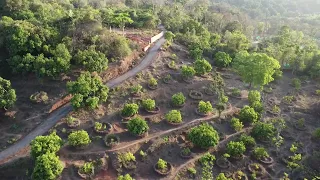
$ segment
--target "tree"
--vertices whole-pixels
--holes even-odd
[[[238,132],[239,131],[241,131],[244,125],[242,123],[238,118],[232,118],[230,122],[233,129]]]
[[[254,149],[253,152],[253,156],[257,159],[261,159],[269,157],[269,155],[265,149],[266,148],[260,147],[258,147]]]
[[[2,78],[1,76],[0,78],[0,108],[2,108],[6,109],[12,107],[16,101],[16,94],[14,89],[12,89],[10,81]]]
[[[173,42],[173,40],[175,37],[175,36],[171,31],[167,31],[165,34],[165,39],[170,42]]]
[[[256,122],[251,132],[251,135],[256,138],[262,140],[271,140],[276,134],[276,130],[273,124],[271,123]]]
[[[204,59],[199,59],[197,60],[196,60],[194,64],[194,68],[197,74],[202,75],[204,75],[210,72],[211,72],[212,68],[211,64],[206,60]]]
[[[251,84],[249,85],[259,86],[263,86],[273,81],[274,80],[273,75],[274,74],[276,70],[280,69],[280,65],[278,61],[275,59],[263,53],[254,53],[250,54],[246,51],[242,51],[237,54],[234,60],[234,64],[233,66],[242,78],[244,82]]]
[[[217,67],[227,67],[232,61],[232,59],[229,54],[228,54],[224,52],[219,51],[219,52],[215,54],[215,57],[214,62]]]
[[[166,120],[171,123],[181,123],[182,121],[182,117],[180,111],[176,110],[172,110],[166,114],[165,117]]]
[[[187,79],[192,78],[195,74],[196,72],[194,68],[190,66],[183,65],[181,70],[182,74],[183,77]]]
[[[248,123],[255,123],[258,119],[258,115],[253,108],[252,108],[248,106],[244,106],[241,110],[239,115],[239,119],[243,122]]]
[[[223,39],[225,43],[226,52],[227,52],[233,56],[238,52],[240,51],[247,50],[250,44],[248,39],[247,38],[242,32],[238,31],[230,32],[231,31],[226,31],[224,36]]]
[[[133,103],[129,104],[125,104],[125,105],[122,110],[121,113],[122,115],[126,117],[130,117],[138,113],[139,107],[137,104]]]
[[[69,134],[68,139],[69,146],[70,145],[76,147],[80,147],[88,145],[91,141],[89,136],[87,132],[83,130],[78,130],[80,131],[75,131]]]
[[[247,136],[249,135],[242,134],[239,139],[239,141],[243,142],[245,144],[246,148],[251,148],[255,146],[256,145],[256,141],[255,140],[252,136]]]
[[[219,141],[219,135],[218,133],[213,127],[206,123],[207,124],[202,124],[196,127],[192,128],[188,135],[188,137],[194,145],[198,146],[202,148],[207,148],[212,147],[217,145]]]
[[[92,48],[88,49],[90,50],[78,51],[78,52],[75,57],[75,62],[84,66],[87,71],[93,72],[95,71],[99,73],[107,69],[108,65],[108,60],[103,53],[100,52],[95,50]]]
[[[216,176],[216,180],[232,180],[232,178],[227,178],[224,173],[219,173],[217,177]]]
[[[252,107],[255,111],[256,112],[260,115],[262,114],[260,113],[262,113],[264,109],[263,105],[260,101],[256,101],[254,102],[249,106]]]
[[[200,101],[198,105],[198,108],[199,112],[206,114],[207,114],[213,111],[213,108],[210,102],[211,101],[203,102],[205,101]]]
[[[136,118],[134,118],[129,121],[127,125],[128,131],[136,135],[142,135],[148,131],[149,129],[149,127],[146,121],[138,117]]]
[[[52,153],[48,153],[38,156],[35,163],[35,167],[32,174],[32,179],[37,180],[45,180],[43,179],[50,180],[54,180],[62,173],[63,167],[62,163],[60,162],[59,157]]]
[[[122,176],[124,175],[120,175],[117,179],[118,180],[135,180],[129,175],[131,174],[125,174],[127,175]]]
[[[105,85],[102,82],[101,78],[97,75],[92,75],[88,72],[84,72],[86,73],[81,74],[79,78],[76,81],[72,82],[68,82],[67,85],[68,92],[72,94],[73,96],[71,100],[71,102],[72,106],[76,109],[83,107],[88,107],[91,109],[95,109],[98,105],[98,104],[102,102],[106,102],[106,101],[108,97],[109,88]]]
[[[227,145],[227,153],[234,157],[241,157],[246,150],[246,148],[243,142],[238,142],[230,141]]]
[[[203,51],[200,47],[196,46],[194,47],[189,48],[190,55],[193,59],[197,60],[202,58],[203,52]]]
[[[124,34],[124,29],[126,25],[126,24],[130,24],[134,22],[130,17],[131,16],[127,13],[116,13],[116,15],[115,13],[112,21],[114,21],[112,22],[118,25],[120,29],[121,28],[123,31]]]
[[[156,105],[155,100],[151,99],[147,99],[142,101],[142,105],[144,108],[145,109],[148,111],[153,111],[156,107]]]
[[[181,93],[177,93],[172,96],[172,101],[173,105],[178,106],[180,106],[184,104],[186,99],[186,97],[182,94],[184,93],[179,92]]]
[[[252,104],[257,101],[261,102],[259,101],[261,101],[261,96],[260,92],[256,90],[251,90],[253,91],[249,91],[248,98],[250,104]]]
[[[49,135],[45,136],[38,136],[30,143],[31,149],[31,156],[34,158],[36,158],[42,155],[47,153],[51,153],[55,154],[60,148],[60,147],[62,144],[62,139],[54,132]]]

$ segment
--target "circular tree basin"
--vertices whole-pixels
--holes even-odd
[[[272,157],[265,157],[261,159],[258,160],[262,163],[268,165],[272,164],[274,161]]]
[[[160,107],[156,106],[154,110],[150,111],[145,109],[148,113],[155,114],[161,113],[160,112]]]
[[[195,111],[196,114],[203,117],[206,117],[212,114],[213,113],[204,113],[200,112],[198,108],[196,108]]]
[[[230,161],[226,160],[228,159],[222,158],[218,158],[220,159],[217,159],[216,163],[218,167],[223,168],[221,169],[226,169],[230,168],[231,164]]]
[[[306,131],[307,129],[306,125],[305,124],[301,125],[296,121],[297,122],[293,122],[295,123],[293,124],[295,128],[296,129],[300,131]]]
[[[99,134],[110,134],[108,133],[112,132],[113,128],[112,124],[108,123],[102,123],[103,127],[106,126],[106,129],[101,130],[97,130],[94,126],[94,131]]]
[[[137,162],[135,161],[128,161],[130,162],[123,163],[124,168],[128,170],[132,170],[137,168]]]
[[[261,176],[264,175],[265,171],[265,170],[262,165],[257,163],[252,163],[254,164],[250,164],[248,165],[248,169],[251,173],[255,173],[257,176]]]
[[[119,136],[112,134],[108,135],[106,135],[104,139],[104,142],[106,146],[112,148],[120,143],[120,139]]]
[[[241,176],[238,172],[234,172],[232,175],[233,180],[248,180],[248,178],[246,174],[244,174]]]
[[[146,132],[140,135],[134,134],[132,135],[135,135],[136,137],[143,138],[148,136],[148,132]]]
[[[167,119],[166,121],[167,123],[174,126],[178,126],[182,124],[183,122],[176,123],[174,122],[169,122]]]
[[[136,114],[133,115],[128,117],[129,116],[125,116],[121,114],[123,113],[120,113],[120,117],[124,120],[129,120],[133,118],[133,116],[134,118]]]
[[[178,108],[183,108],[184,107],[186,103],[184,103],[180,105],[176,105],[172,103],[172,106]]]
[[[189,97],[195,100],[202,100],[203,98],[203,94],[201,92],[193,90],[192,89],[189,93]]]
[[[86,179],[91,179],[94,175],[94,169],[93,172],[90,174],[88,174],[82,173],[80,167],[78,170],[78,174],[81,178]]]
[[[189,154],[184,154],[182,150],[180,153],[180,156],[184,159],[188,159],[192,158],[192,152],[188,153]]]
[[[183,81],[190,84],[193,82],[193,78],[182,78]]]
[[[156,90],[158,87],[158,85],[154,86],[152,86],[149,84],[148,83],[148,88],[152,90]]]
[[[215,94],[215,92],[207,88],[205,88],[204,91],[205,94],[209,96],[214,96]]]
[[[75,128],[80,126],[81,122],[81,121],[77,119],[75,120],[71,123],[67,123],[67,126],[70,128]]]
[[[165,176],[170,174],[172,170],[172,166],[171,163],[167,162],[167,169],[163,170],[159,169],[158,168],[156,163],[153,168],[154,168],[154,171],[160,175]]]
[[[142,95],[142,93],[140,92],[138,93],[132,93],[132,96],[135,97],[141,97]]]

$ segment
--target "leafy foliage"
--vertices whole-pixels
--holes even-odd
[[[216,66],[221,67],[227,67],[232,61],[232,59],[229,54],[228,54],[224,52],[219,51],[219,53],[218,51],[215,55],[215,57],[214,61]]]
[[[260,101],[256,101],[254,102],[249,106],[252,107],[255,111],[256,112],[259,114],[261,114],[262,113],[264,109],[263,105]]]
[[[117,179],[118,180],[135,180],[129,175],[131,174],[125,174],[127,175],[122,176],[124,175],[120,175]]]
[[[181,123],[182,121],[182,117],[180,111],[176,110],[171,110],[170,112],[165,115],[165,117],[168,122],[175,123]]]
[[[198,146],[202,148],[207,148],[212,147],[218,144],[219,140],[219,135],[217,131],[211,126],[208,124],[202,124],[197,127],[192,128],[189,134],[188,133],[188,137],[194,145]]]
[[[255,123],[258,119],[258,115],[253,108],[252,108],[248,106],[244,106],[241,110],[239,115],[239,119],[243,122],[250,123]]]
[[[201,157],[199,160],[202,165],[204,165],[208,163],[209,165],[213,166],[216,159],[215,155],[213,155],[208,152],[206,153],[202,156]]]
[[[92,75],[88,72],[84,72],[86,73],[81,74],[79,78],[75,81],[71,82],[68,82],[67,85],[68,92],[72,94],[73,98],[71,99],[71,103],[73,107],[77,109],[83,107],[88,107],[91,109],[95,109],[101,101],[102,102],[106,102],[106,101],[108,97],[109,88],[105,85],[102,82],[101,78],[97,75]]]
[[[167,162],[160,158],[157,163],[157,168],[162,169],[163,170],[167,168]]]
[[[251,136],[245,135],[244,134],[240,136],[239,141],[243,142],[247,149],[249,147],[253,147],[257,144],[256,143],[255,139]]]
[[[254,126],[251,133],[252,136],[258,139],[265,140],[271,140],[275,135],[276,130],[273,124],[269,123],[257,122]]]
[[[127,127],[129,131],[130,132],[136,135],[142,135],[148,131],[149,129],[149,127],[146,121],[138,117],[132,119],[128,122]]]
[[[125,105],[122,110],[121,113],[123,116],[130,117],[138,113],[139,107],[137,104],[133,103],[129,104],[125,104]]]
[[[198,105],[198,108],[199,112],[206,114],[207,114],[213,111],[213,108],[210,102],[211,101],[203,102],[205,101],[200,101]]]
[[[259,101],[261,101],[261,96],[260,92],[256,90],[251,90],[253,91],[249,91],[248,98],[250,104],[252,104],[257,101],[261,102]]]
[[[260,147],[258,147],[254,149],[253,152],[253,156],[258,159],[261,159],[269,157],[269,155],[265,149],[266,148]]]
[[[143,88],[139,83],[138,85],[136,85],[131,88],[131,92],[136,94],[141,92]]]
[[[227,144],[227,153],[234,157],[238,157],[242,156],[245,151],[246,151],[246,148],[243,142],[239,141],[241,142],[237,142],[231,141]]]
[[[68,139],[69,146],[70,145],[76,147],[80,147],[88,145],[91,141],[89,136],[87,132],[84,130],[77,130],[79,131],[75,131],[69,134]]]
[[[186,98],[183,94],[183,93],[180,92],[175,94],[172,96],[172,103],[177,106],[183,105],[185,102]]]
[[[151,111],[155,109],[156,105],[155,100],[151,99],[145,99],[147,100],[143,100],[142,103],[143,108],[144,108],[149,111]]]
[[[181,71],[183,77],[186,78],[192,78],[195,74],[196,73],[195,69],[191,66],[189,66],[183,65]]]
[[[93,48],[88,49],[90,50],[78,51],[78,52],[75,57],[75,61],[76,63],[84,66],[86,70],[87,70],[91,72],[97,71],[95,72],[101,72],[107,69],[108,65],[108,59],[104,56],[106,55],[102,53],[93,49]]]
[[[94,173],[94,166],[93,162],[88,162],[84,163],[84,165],[80,168],[80,172],[84,174],[91,175]]]
[[[211,64],[206,60],[204,59],[197,59],[194,64],[194,70],[195,70],[197,74],[202,75],[204,75],[210,72],[211,72],[212,68]]]
[[[60,148],[60,147],[62,144],[62,139],[54,132],[49,135],[45,136],[38,136],[30,143],[31,149],[31,154],[33,158],[36,158],[42,155],[47,153],[51,153],[55,154]]]
[[[32,174],[32,179],[37,180],[44,180],[42,179],[52,180],[56,179],[62,172],[63,168],[62,164],[59,159],[55,154],[51,153],[45,153],[47,154],[43,154],[36,158],[35,167]]]
[[[232,178],[227,178],[224,173],[219,173],[217,177],[216,176],[216,180],[232,180]]]
[[[148,83],[150,86],[154,87],[158,85],[158,83],[156,79],[152,77],[152,79],[151,77]]]
[[[239,131],[241,131],[244,125],[242,123],[238,118],[232,118],[230,122],[233,129],[238,132]]]
[[[0,77],[0,108],[4,108],[4,109],[12,107],[16,101],[16,94],[14,89],[12,89],[11,84],[12,83],[8,80],[4,79]]]

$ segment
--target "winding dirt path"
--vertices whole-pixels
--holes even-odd
[[[4,150],[0,152],[0,164],[3,164],[15,159],[21,157],[26,154],[30,143],[34,138],[47,132],[51,128],[61,119],[69,114],[72,110],[72,105],[68,104],[58,109],[54,112],[45,120],[37,127],[31,132],[23,138],[13,145]],[[149,51],[143,60],[135,67],[119,77],[108,82],[106,85],[111,88],[116,86],[120,84],[129,78],[134,76],[141,71],[150,65],[157,57],[158,51],[164,43],[166,39],[160,38]]]

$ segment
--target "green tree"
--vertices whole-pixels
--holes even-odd
[[[122,115],[126,117],[130,117],[138,113],[139,107],[137,104],[133,103],[129,104],[125,104],[125,105],[122,110],[121,113]]]
[[[194,76],[196,72],[194,68],[190,66],[183,65],[181,71],[183,77],[188,79],[193,77]]]
[[[254,53],[250,54],[246,51],[242,51],[237,54],[234,60],[234,64],[233,66],[237,71],[242,78],[244,82],[251,84],[249,85],[259,86],[263,86],[273,81],[274,80],[273,75],[274,74],[276,70],[280,69],[280,65],[278,61],[275,59],[263,53]]]
[[[259,116],[258,115],[253,108],[252,108],[248,106],[244,106],[241,110],[239,115],[239,119],[243,122],[248,123],[255,123],[257,121]]]
[[[108,60],[103,53],[100,52],[95,50],[92,48],[88,49],[90,50],[78,51],[78,52],[75,57],[75,62],[84,66],[86,70],[87,70],[91,72],[97,71],[95,72],[101,72],[107,69],[108,65]]]
[[[200,101],[198,105],[198,108],[199,112],[206,114],[207,114],[213,111],[213,108],[210,102],[211,101],[204,102],[206,101]]]
[[[165,119],[169,122],[174,123],[181,123],[182,121],[182,117],[180,111],[176,110],[172,110],[165,115]]]
[[[232,59],[229,54],[228,54],[224,52],[219,51],[219,52],[215,54],[215,57],[214,62],[217,67],[227,67],[232,61]]]
[[[225,44],[226,48],[226,52],[227,52],[232,55],[233,55],[240,51],[246,50],[248,49],[250,44],[248,39],[247,38],[242,32],[238,31],[230,32],[231,31],[226,31],[224,37],[223,37]]]
[[[260,92],[256,90],[251,90],[253,91],[249,91],[248,98],[250,104],[252,104],[257,101],[261,102],[259,101],[261,101],[261,96]]]
[[[155,100],[151,99],[147,99],[142,101],[142,106],[148,111],[152,111],[156,108],[156,104]]]
[[[202,124],[198,126],[191,129],[190,134],[189,132],[188,137],[194,145],[198,146],[202,148],[207,148],[212,147],[217,145],[219,141],[219,135],[217,131],[211,126],[208,124]]]
[[[227,153],[234,157],[239,157],[243,155],[243,154],[246,150],[246,148],[243,142],[238,142],[230,141],[227,145]]]
[[[48,153],[38,156],[35,163],[35,167],[32,174],[32,179],[37,180],[45,180],[43,179],[50,180],[54,180],[62,173],[63,167],[62,163],[60,162],[59,157],[52,153]]]
[[[116,179],[119,180],[135,180],[129,175],[131,174],[127,174],[125,175],[121,175]]]
[[[5,109],[12,107],[16,101],[16,94],[14,89],[12,89],[11,84],[12,83],[8,80],[4,79],[0,77],[0,108],[4,108]]]
[[[217,177],[216,176],[216,180],[232,180],[232,178],[227,178],[224,173],[219,173]]]
[[[211,72],[212,68],[211,64],[206,60],[204,59],[199,59],[197,60],[196,60],[194,64],[194,68],[197,74],[202,75],[204,75],[210,72]]]
[[[256,122],[251,132],[251,135],[255,138],[262,140],[271,140],[276,134],[276,129],[272,123],[270,123]]]
[[[62,144],[62,139],[54,132],[49,135],[45,136],[38,136],[33,140],[32,140],[30,144],[31,148],[31,156],[34,158],[36,158],[42,155],[47,153],[51,153],[55,154],[60,148],[60,147]]]
[[[106,102],[106,101],[108,97],[109,88],[105,85],[102,82],[101,78],[97,75],[92,75],[88,72],[84,72],[86,73],[81,74],[79,78],[75,81],[71,82],[68,82],[67,85],[68,92],[72,94],[73,98],[71,99],[71,103],[73,107],[77,109],[83,107],[88,107],[91,109],[95,109],[101,101],[102,102]]]
[[[238,118],[232,118],[230,122],[233,129],[238,132],[239,131],[241,131],[244,125],[242,123]]]
[[[91,143],[90,137],[89,136],[87,132],[83,130],[78,130],[80,131],[75,131],[69,134],[68,139],[68,141],[69,145],[77,147],[85,146],[89,144],[90,143]]]
[[[180,106],[184,104],[186,99],[186,97],[182,94],[184,93],[179,92],[181,93],[177,93],[172,96],[172,103],[176,106]]]
[[[130,132],[136,135],[142,135],[148,131],[149,129],[149,127],[146,121],[138,117],[132,119],[128,122],[127,127],[129,131]]]
[[[132,24],[134,21],[131,19],[129,14],[127,13],[121,13],[123,12],[114,14],[113,20],[112,20],[114,24],[117,24],[123,31],[124,33],[124,27],[125,29],[126,24]]]

